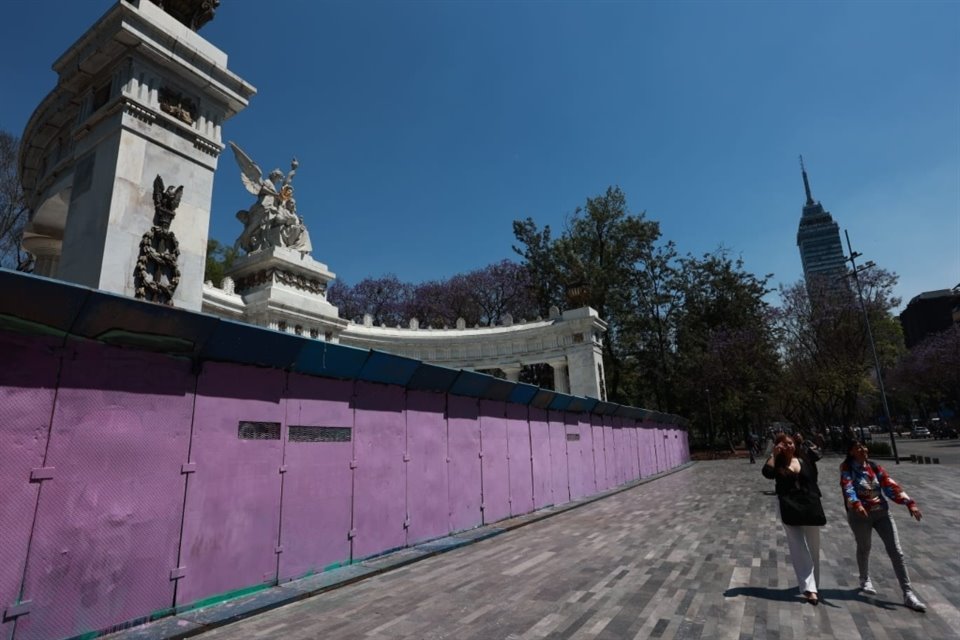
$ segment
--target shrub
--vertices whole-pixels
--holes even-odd
[[[872,442],[867,444],[870,457],[875,456],[888,457],[892,455],[892,452],[890,444],[885,442]]]

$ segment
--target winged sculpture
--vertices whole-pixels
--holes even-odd
[[[274,169],[265,178],[259,166],[234,142],[229,142],[241,172],[241,180],[246,190],[257,198],[257,202],[248,209],[238,211],[236,216],[245,225],[234,246],[250,253],[273,247],[285,247],[294,249],[305,255],[313,249],[302,217],[297,213],[292,182],[299,164],[295,158],[291,162],[291,170],[285,174],[279,169]]]

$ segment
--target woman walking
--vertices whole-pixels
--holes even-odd
[[[787,434],[780,434],[776,439],[772,454],[761,469],[764,477],[775,480],[776,493],[778,497],[778,511],[784,526],[791,558],[799,587],[807,601],[814,605],[818,604],[820,527],[826,524],[821,502],[821,493],[817,484],[815,464],[804,456],[798,456],[794,439]]]
[[[856,557],[859,571],[860,589],[865,594],[873,595],[877,593],[869,575],[869,557],[874,529],[884,544],[903,593],[905,606],[916,611],[925,611],[926,607],[913,592],[903,553],[900,545],[896,526],[889,512],[888,498],[899,504],[906,505],[911,515],[919,522],[922,517],[919,507],[886,472],[883,467],[868,459],[868,449],[861,441],[853,440],[847,445],[847,456],[840,467],[840,481],[843,492],[848,521],[856,542]]]

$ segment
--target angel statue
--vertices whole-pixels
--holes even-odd
[[[241,171],[241,179],[246,189],[257,198],[257,202],[247,210],[239,210],[235,216],[245,225],[234,246],[250,253],[272,247],[286,247],[294,249],[305,255],[311,252],[312,248],[308,232],[301,216],[297,214],[292,183],[298,164],[295,158],[291,161],[291,169],[286,175],[279,169],[273,169],[265,179],[261,170],[244,151],[234,143],[229,142]]]

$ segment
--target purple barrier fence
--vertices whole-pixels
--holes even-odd
[[[32,470],[43,468],[50,418],[53,408],[60,358],[51,348],[56,345],[52,340],[30,341],[0,335],[0,352],[17,364],[12,367],[0,367],[0,424],[3,430],[3,462],[0,466],[0,535],[3,541],[0,545],[0,609],[14,606],[18,602],[34,516],[44,473],[38,471],[31,482]],[[12,637],[14,622],[10,621],[0,627],[0,638]]]
[[[592,428],[589,421],[589,415],[585,414],[578,414],[578,425],[580,438],[581,452],[581,471],[582,485],[586,495],[591,495],[597,493],[597,488],[594,455],[594,446]]]
[[[408,390],[406,415],[407,439],[406,447],[407,471],[407,546],[427,540],[443,536],[449,533],[447,441],[447,425],[444,416],[446,396],[442,394]]]
[[[594,449],[594,458],[595,482],[598,491],[604,491],[610,488],[608,481],[606,470],[606,466],[604,432],[600,416],[590,415],[592,437]]]
[[[509,468],[509,490],[510,512],[512,516],[527,513],[534,510],[531,444],[531,438],[527,407],[526,405],[506,404],[506,422]]]
[[[617,465],[614,430],[612,424],[612,416],[602,416],[604,449],[604,460],[607,489],[612,488],[618,485],[617,476]]]
[[[638,445],[640,453],[641,477],[647,477],[655,474],[656,467],[654,457],[651,448],[653,431],[649,428],[642,428],[638,434]]]
[[[621,418],[614,416],[614,432],[617,462],[617,473],[618,485],[624,484],[630,480],[630,470],[628,448],[628,436]]]
[[[448,489],[449,501],[449,527],[451,531],[466,530],[482,524],[481,501],[482,503],[479,411],[477,399],[458,396],[449,396],[447,408],[448,421],[449,481]]]
[[[9,458],[0,468],[0,598],[0,638],[62,638],[96,631],[177,607],[191,607],[546,506],[586,496],[686,461],[686,433],[667,424],[648,429],[627,418],[549,411],[529,406],[407,389],[401,386],[307,376],[275,369],[205,361],[197,375],[192,361],[94,342],[70,342],[0,333],[0,350],[11,364],[0,371],[0,426]]]
[[[405,440],[404,387],[357,381],[355,389],[355,431],[354,451],[355,459],[352,544],[352,558],[356,560],[404,546],[406,541],[405,523],[406,517],[406,504],[405,497],[406,477],[404,460]]]
[[[656,429],[655,446],[655,450],[657,455],[658,465],[658,472],[663,472],[668,468],[667,463],[665,440],[665,430],[661,426]]]
[[[628,455],[630,468],[631,480],[635,480],[640,478],[639,459],[638,430],[636,422],[628,419],[627,423]]]
[[[548,412],[551,462],[551,473],[553,480],[554,505],[561,505],[570,501],[569,477],[567,453],[566,430],[563,413],[552,410]]]
[[[214,596],[273,582],[277,579],[280,518],[281,468],[283,459],[281,427],[285,416],[283,393],[286,375],[283,371],[229,364],[205,363],[198,384],[189,462],[194,472],[189,474],[184,515],[180,565],[184,575],[179,581],[176,600],[178,607]]]
[[[564,412],[565,435],[567,447],[568,477],[571,499],[576,500],[586,496],[587,492],[584,483],[583,469],[585,465],[579,423],[576,413]]]
[[[73,345],[63,363],[45,464],[50,475],[41,488],[22,598],[31,602],[30,614],[17,621],[16,638],[43,639],[76,635],[119,623],[171,605],[174,592],[171,570],[177,566],[177,551],[184,482],[180,467],[187,457],[194,384],[189,363],[89,343]]]
[[[554,503],[553,486],[553,479],[551,471],[549,426],[546,411],[535,407],[529,407],[529,423],[531,442],[531,448],[534,508],[539,509]]]
[[[481,461],[482,469],[483,523],[488,524],[510,516],[509,495],[509,475],[506,421],[505,415],[506,403],[492,400],[480,400],[480,423],[482,456]]]
[[[280,536],[279,581],[284,582],[333,566],[350,563],[350,528],[353,490],[353,472],[350,466],[353,456],[354,411],[352,406],[353,382],[317,378],[295,374],[289,374],[286,407],[287,437],[284,442],[284,465]]]

